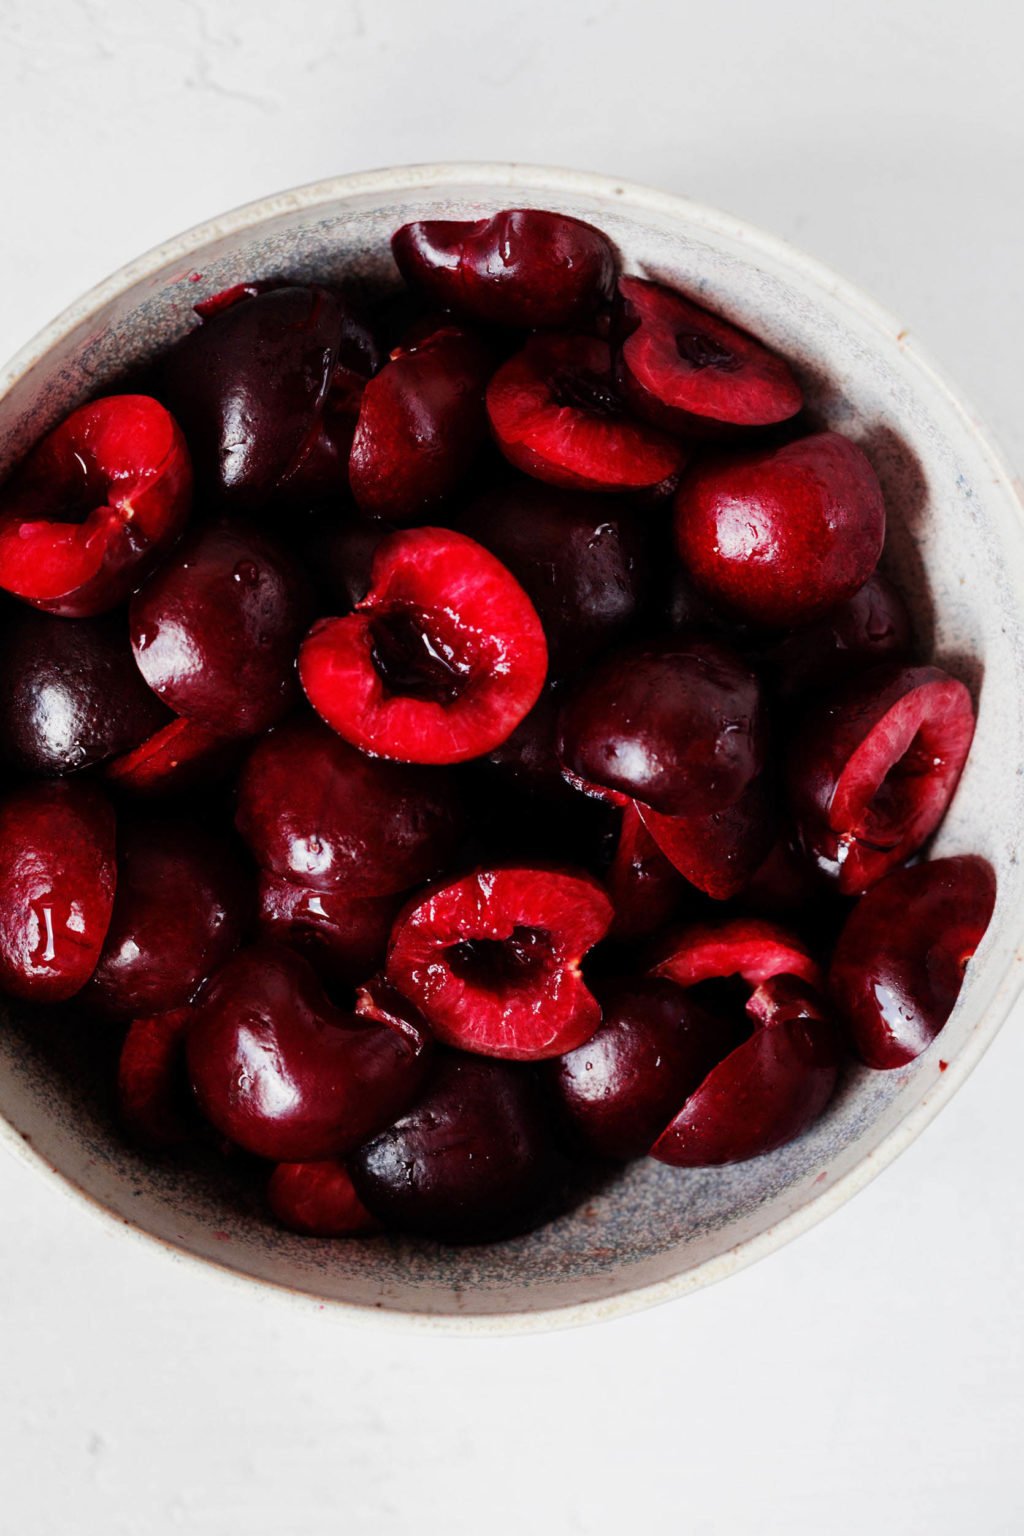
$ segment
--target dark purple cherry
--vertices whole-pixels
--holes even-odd
[[[308,961],[285,948],[269,945],[244,949],[222,968],[204,995],[187,1040],[187,1057],[192,1086],[202,1112],[221,1133],[251,1153],[277,1161],[302,1162],[341,1156],[392,1121],[409,1104],[422,1084],[429,1040],[337,1009],[328,1001]]]
[[[405,890],[440,870],[453,850],[460,827],[455,783],[445,769],[396,764],[370,758],[352,747],[319,721],[306,717],[284,725],[255,746],[239,781],[237,826],[263,869],[311,889],[342,892],[346,897],[370,897]]]
[[[83,997],[110,1017],[125,1019],[156,1014],[189,1002],[202,982],[225,961],[241,940],[253,903],[244,863],[233,842],[205,831],[192,820],[170,818],[122,820],[118,837],[117,888],[113,911],[99,962]]]
[[[147,686],[132,656],[127,627],[122,617],[65,620],[25,609],[12,612],[3,631],[3,666],[0,670],[0,740],[5,757],[16,767],[33,774],[63,774],[83,769],[130,750],[171,720],[171,715]]]
[[[876,572],[854,595],[822,619],[757,649],[756,663],[762,676],[773,685],[778,696],[787,701],[821,689],[834,687],[877,663],[906,657],[912,648],[913,636],[910,616],[904,599],[891,581]]]
[[[425,1093],[395,1124],[354,1153],[349,1164],[355,1190],[366,1207],[386,1225],[429,1238],[458,1242],[489,1241],[535,1226],[556,1190],[560,1169],[546,1117],[543,1092],[537,1077],[525,1066],[451,1052],[438,1053]]]
[[[294,665],[299,643],[313,613],[308,583],[292,556],[259,532],[226,521],[192,535],[133,598],[130,610],[131,639],[139,669],[155,693],[176,712],[225,734],[255,734],[282,719],[299,696]]]
[[[736,802],[764,764],[765,726],[757,678],[731,650],[713,640],[681,637],[661,645],[619,654],[600,665],[562,709],[559,750],[563,766],[579,780],[624,794],[669,816],[700,816],[724,810]]]

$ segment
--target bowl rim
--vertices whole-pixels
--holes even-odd
[[[1022,487],[975,412],[896,317],[829,266],[784,239],[710,205],[637,182],[592,172],[509,161],[447,161],[378,168],[320,180],[253,200],[196,225],[146,251],[89,289],[39,330],[0,370],[1,398],[59,342],[136,285],[221,238],[245,232],[279,216],[316,210],[321,205],[365,195],[476,185],[609,199],[633,211],[684,219],[714,235],[727,237],[825,288],[900,351],[960,419],[1024,527]],[[537,1333],[625,1316],[688,1294],[753,1264],[817,1225],[860,1191],[915,1140],[972,1073],[1024,990],[1024,941],[1007,966],[991,1004],[956,1055],[916,1105],[842,1177],[826,1184],[778,1222],[681,1274],[645,1285],[629,1286],[612,1296],[557,1306],[471,1315],[369,1305],[327,1296],[280,1281],[259,1277],[147,1230],[118,1215],[70,1174],[55,1167],[0,1113],[0,1142],[21,1162],[90,1210],[111,1234],[120,1232],[206,1274],[213,1274],[269,1304],[280,1295],[315,1311],[329,1310],[346,1321],[375,1323],[391,1330],[486,1336]]]

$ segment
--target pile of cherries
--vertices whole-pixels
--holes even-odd
[[[522,1231],[559,1208],[588,1166],[646,1155],[687,1168],[755,1158],[801,1134],[829,1102],[850,1047],[872,1068],[903,1067],[943,1028],[995,905],[993,872],[976,856],[913,862],[945,813],[970,749],[975,714],[965,685],[917,656],[902,595],[879,571],[886,511],[873,467],[857,443],[807,421],[799,383],[782,357],[678,291],[620,271],[616,250],[597,228],[552,212],[512,210],[481,221],[408,223],[391,242],[407,289],[364,311],[347,291],[280,280],[242,285],[196,305],[199,321],[136,385],[78,408],[31,451],[0,493],[0,742],[0,988],[29,1004],[68,1004],[84,1040],[119,1032],[118,1100],[126,1133],[151,1150],[205,1144],[264,1169],[272,1211],[293,1230],[329,1237],[384,1227],[457,1242]]]

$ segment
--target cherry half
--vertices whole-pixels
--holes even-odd
[[[305,1236],[329,1238],[363,1235],[378,1230],[378,1224],[359,1199],[344,1161],[334,1158],[320,1161],[279,1163],[272,1173],[268,1186],[268,1203],[273,1214],[282,1225]]]

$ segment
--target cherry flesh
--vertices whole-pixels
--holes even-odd
[[[378,1229],[378,1224],[359,1199],[345,1163],[336,1158],[321,1161],[280,1163],[273,1171],[268,1186],[268,1203],[273,1214],[282,1225],[305,1236],[335,1238],[368,1234]]]

